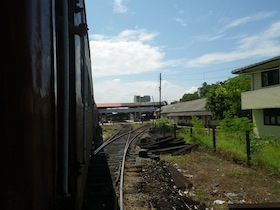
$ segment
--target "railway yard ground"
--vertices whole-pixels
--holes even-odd
[[[160,155],[160,162],[146,158],[138,158],[140,168],[126,166],[128,174],[125,179],[125,186],[130,186],[125,188],[125,206],[130,206],[130,209],[211,209],[215,210],[228,209],[228,204],[237,203],[244,203],[248,204],[261,203],[280,203],[280,177],[272,174],[263,168],[249,167],[223,159],[210,151],[196,147],[186,154],[173,156],[168,154]],[[175,185],[166,169],[169,166],[173,166],[185,176],[192,184],[184,189],[176,189]],[[104,139],[118,128],[117,124],[110,125],[102,124]]]

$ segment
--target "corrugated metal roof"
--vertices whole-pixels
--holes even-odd
[[[213,114],[209,111],[192,111],[194,112],[188,111],[190,112],[181,112],[171,113],[166,116],[168,116],[172,117],[179,116],[203,116],[207,115],[208,116]]]
[[[190,112],[197,113],[199,116],[199,113],[204,113],[207,115],[211,115],[211,112],[207,111],[205,107],[207,98],[201,98],[203,99],[191,100],[193,101],[182,102],[165,106],[161,107],[161,113],[164,114],[168,114],[172,113],[172,114],[174,117],[176,112],[176,116],[180,116],[180,114],[182,114],[181,117],[182,116],[190,116],[192,115],[183,114],[184,113],[188,113],[186,112],[192,113]]]

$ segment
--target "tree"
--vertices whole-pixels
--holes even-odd
[[[175,104],[180,102],[176,100],[170,103],[171,104]]]
[[[247,117],[249,117],[248,116],[250,112],[242,110],[241,109],[241,93],[247,91],[249,91],[251,88],[251,83],[250,76],[248,75],[238,75],[238,76],[231,78],[230,78],[226,81],[224,85],[226,89],[227,89],[229,93],[230,105],[228,111],[227,109],[227,114],[231,115],[229,116]]]
[[[184,94],[182,98],[181,97],[180,102],[190,101],[193,100],[201,98],[198,96],[198,92],[197,91],[193,93],[188,93]]]
[[[210,85],[205,82],[203,82],[201,87],[199,89],[198,87],[199,96],[200,98],[204,98],[207,97],[207,93],[214,87],[218,86],[219,84],[219,82],[214,84],[210,84]]]
[[[229,103],[229,95],[227,89],[221,85],[211,89],[210,90],[207,95],[206,108],[206,109],[211,111],[216,119],[223,119],[224,113],[228,108],[229,106],[228,101]]]
[[[206,94],[207,96],[206,108],[211,111],[216,119],[224,119],[225,115],[242,117],[248,117],[250,114],[250,112],[241,110],[241,93],[250,90],[251,83],[249,75],[239,75],[235,77],[230,78],[223,83],[221,83],[216,86],[211,87],[210,91]]]

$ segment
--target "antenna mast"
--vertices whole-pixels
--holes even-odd
[[[161,72],[160,74],[160,78],[159,91],[159,109],[160,107],[159,112],[159,117],[160,119],[161,111]]]

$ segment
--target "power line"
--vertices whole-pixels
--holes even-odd
[[[194,75],[205,74],[214,72],[223,71],[227,70],[234,69],[238,68],[240,66],[236,66],[234,67],[229,67],[220,69],[216,69],[212,70],[199,72],[193,73],[180,73],[180,76],[184,75],[189,76]],[[173,76],[175,74],[171,74],[168,76]],[[168,73],[166,74],[168,75]]]
[[[169,78],[168,76],[168,80],[174,81],[181,80],[187,80],[185,81],[189,80],[193,80],[200,81],[200,80],[202,81],[206,81],[210,79],[215,79],[226,78],[230,78],[227,76],[222,76],[220,77],[209,77],[195,78]]]

